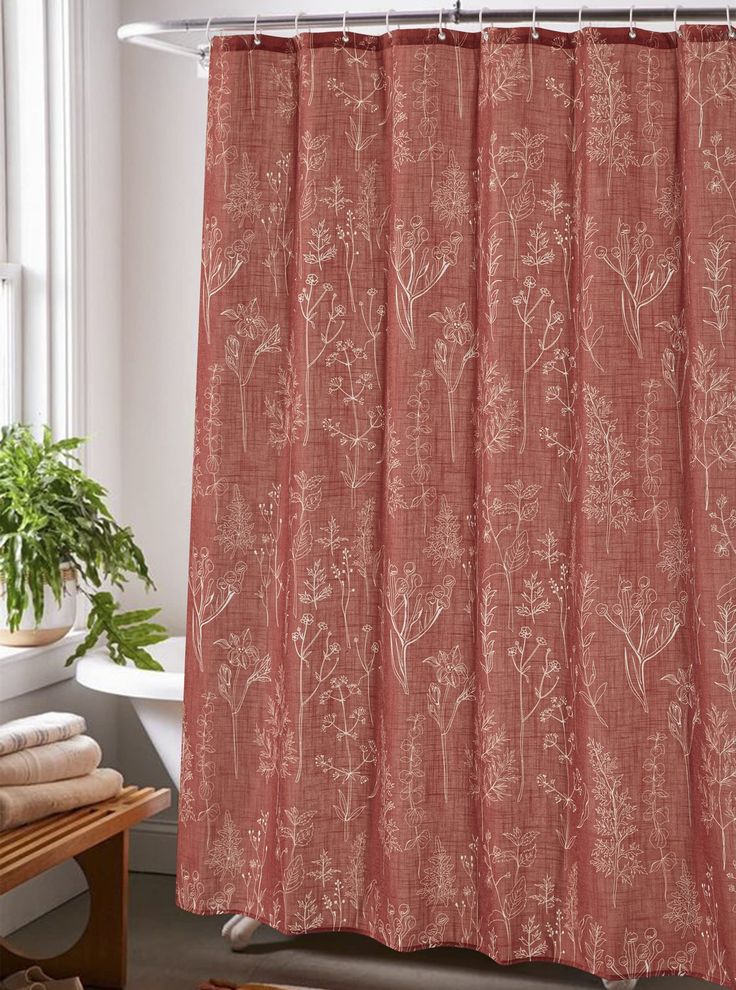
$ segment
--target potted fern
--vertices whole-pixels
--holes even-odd
[[[145,648],[168,637],[165,628],[150,620],[160,611],[156,608],[122,612],[111,591],[103,590],[105,583],[122,590],[128,576],[139,576],[148,590],[154,586],[144,557],[129,528],[119,526],[106,505],[107,490],[84,473],[76,452],[85,440],[76,437],[54,441],[48,426],[38,440],[30,427],[16,423],[0,430],[0,643],[10,645],[40,645],[60,639],[74,626],[78,592],[84,595],[90,603],[86,637],[67,660],[68,665],[89,650],[104,634],[110,657],[118,664],[132,663],[146,669],[162,669]]]

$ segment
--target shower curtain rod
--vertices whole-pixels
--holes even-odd
[[[293,15],[269,15],[250,17],[218,17],[129,23],[121,26],[116,33],[119,40],[171,53],[190,56],[205,62],[212,36],[216,34],[247,33],[264,30],[338,29],[344,27],[398,27],[430,25],[434,23],[448,27],[464,24],[480,25],[479,10],[462,9],[459,1],[449,8],[429,10],[344,13],[301,13]],[[597,23],[648,25],[669,23],[673,28],[686,22],[730,24],[730,8],[725,6],[695,7],[677,4],[663,6],[648,6],[560,8],[521,8],[513,10],[495,10],[483,7],[483,23],[485,27],[515,24],[567,24],[574,27],[582,18],[586,24]],[[165,40],[159,36],[179,33],[202,33],[206,40],[193,46]],[[736,11],[733,22],[736,29]]]

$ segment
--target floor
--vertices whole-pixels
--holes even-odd
[[[198,983],[211,977],[239,982],[270,982],[321,988],[325,990],[555,990],[569,987],[602,990],[601,982],[589,974],[565,967],[541,963],[500,967],[481,954],[469,950],[441,949],[399,954],[366,937],[349,934],[320,934],[286,937],[266,928],[259,929],[246,953],[232,954],[219,937],[222,919],[191,916],[174,906],[174,878],[148,874],[131,874],[128,990],[196,990]],[[26,951],[53,954],[71,943],[86,921],[87,897],[82,895],[14,934],[12,941]],[[656,981],[656,990],[703,990],[713,985],[689,978],[663,977]],[[652,981],[640,981],[637,990],[653,990]]]

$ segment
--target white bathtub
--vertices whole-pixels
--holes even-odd
[[[103,651],[93,651],[76,662],[76,680],[87,688],[110,694],[128,697],[173,782],[179,787],[180,774],[183,703],[185,637],[170,637],[167,641],[149,647],[149,651],[164,667],[164,672],[140,670],[132,666],[117,666]]]

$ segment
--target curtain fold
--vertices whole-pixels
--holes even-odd
[[[177,890],[180,907],[199,913],[241,911],[286,932],[357,929],[399,950],[447,944],[475,947],[502,962],[547,958],[614,979],[677,972],[733,986],[736,853],[736,357],[731,264],[736,215],[736,48],[725,29],[688,26],[676,34],[587,29],[570,35],[505,29],[473,34],[403,29],[381,37],[334,34],[216,38],[210,63]]]

